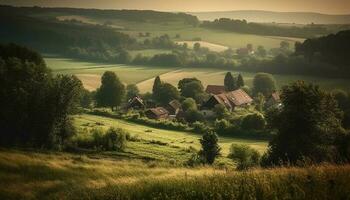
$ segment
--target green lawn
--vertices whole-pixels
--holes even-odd
[[[145,157],[160,160],[174,160],[178,162],[183,162],[187,160],[191,154],[191,152],[187,150],[191,147],[199,150],[200,146],[199,141],[200,135],[189,132],[176,131],[153,128],[121,120],[98,116],[85,114],[74,116],[75,124],[79,129],[82,137],[87,133],[86,129],[97,128],[108,129],[106,128],[112,127],[121,128],[127,131],[133,136],[135,136],[142,140],[137,142],[129,142],[126,152],[134,156]],[[239,144],[246,144],[262,153],[266,151],[267,145],[267,141],[246,139],[242,139],[227,137],[219,137],[219,144],[222,149],[222,156],[218,161],[230,164],[231,161],[225,157],[228,155],[230,146],[232,143]],[[164,143],[165,145],[154,144],[150,143],[151,140]]]

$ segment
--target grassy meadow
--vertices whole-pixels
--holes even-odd
[[[147,32],[151,33],[151,37],[167,34],[175,40],[178,41],[190,41],[196,38],[201,38],[202,41],[232,48],[234,49],[244,47],[249,43],[253,44],[255,46],[261,45],[268,49],[279,47],[281,41],[288,41],[292,43],[299,41],[301,42],[305,39],[282,37],[272,37],[255,35],[235,33],[218,30],[212,30],[199,27],[194,27],[191,25],[187,25],[182,22],[175,21],[164,23],[142,22],[120,20],[120,19],[97,18],[85,17],[76,15],[70,16],[61,15],[56,17],[60,20],[67,19],[75,19],[90,24],[103,24],[108,21],[111,27],[135,37],[139,40],[144,40],[146,37],[139,37],[140,32],[144,33]],[[181,38],[174,38],[178,33]]]
[[[121,128],[129,132],[131,136],[137,138],[138,141],[129,141],[127,147],[123,155],[130,155],[131,157],[142,158],[153,160],[157,160],[174,162],[181,165],[182,164],[189,159],[192,154],[194,149],[199,150],[200,146],[199,140],[201,135],[189,132],[176,131],[154,128],[129,122],[122,120],[92,115],[85,114],[83,115],[78,115],[74,117],[75,124],[78,129],[79,134],[75,137],[88,137],[87,133],[89,129],[96,128],[107,129],[110,127]],[[267,141],[250,139],[242,139],[227,137],[219,137],[219,144],[222,149],[222,156],[217,161],[218,164],[235,165],[232,161],[226,158],[229,152],[230,144],[246,144],[257,150],[261,153],[265,152],[267,148]]]
[[[0,149],[0,199],[119,199],[248,199],[262,199],[306,199],[310,200],[315,199],[319,200],[326,199],[348,199],[350,195],[350,166],[322,166],[303,168],[294,168],[258,169],[245,172],[240,172],[204,166],[195,168],[176,167],[159,162],[146,162],[139,160],[131,160],[113,156],[107,156],[91,154],[82,155],[78,154],[47,152],[41,152]]]
[[[224,76],[227,71],[221,69],[195,68],[178,68],[166,67],[144,66],[117,64],[111,64],[80,61],[66,58],[47,56],[45,60],[48,66],[51,68],[54,73],[69,74],[75,74],[81,79],[86,89],[93,90],[100,86],[100,76],[106,71],[114,71],[125,84],[133,83],[137,84],[142,93],[151,91],[154,79],[154,77],[160,75],[161,79],[172,84],[177,85],[178,81],[186,77],[195,77],[202,81],[203,85],[205,86],[209,84],[218,84],[222,85],[223,83]],[[303,80],[320,85],[323,89],[331,90],[337,88],[346,90],[350,90],[350,80],[344,79],[337,79],[317,77],[296,75],[274,75],[275,78],[279,87],[290,83],[297,80]],[[247,85],[251,87],[254,73],[241,72]],[[232,70],[233,74],[238,74],[239,72]],[[150,54],[153,50],[149,50]]]

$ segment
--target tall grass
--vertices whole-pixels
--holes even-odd
[[[0,199],[7,199],[248,199],[350,199],[350,165],[338,166],[326,165],[303,168],[289,168],[259,169],[243,172],[229,171],[208,167],[192,168],[174,167],[170,165],[157,162],[143,162],[135,160],[123,160],[119,158],[94,155],[87,156],[61,153],[42,153],[2,150],[0,154]]]

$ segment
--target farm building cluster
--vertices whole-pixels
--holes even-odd
[[[226,91],[224,86],[218,85],[208,85],[205,91],[207,93],[210,95],[209,99],[202,104],[198,106],[200,108],[200,112],[205,116],[209,117],[214,115],[214,110],[215,106],[219,104],[225,107],[227,110],[232,112],[236,109],[247,107],[253,103],[253,99],[243,90],[239,89],[232,91]],[[145,110],[145,114],[148,118],[153,119],[179,119],[183,118],[184,114],[180,103],[177,99],[170,101],[167,105],[156,107],[146,108],[146,103],[140,96],[136,96],[128,100],[127,109]],[[267,99],[266,104],[268,106],[280,105],[280,98],[278,92],[275,92]]]

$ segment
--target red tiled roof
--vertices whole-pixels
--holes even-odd
[[[239,106],[252,103],[253,99],[244,91],[242,89],[238,89],[238,90],[233,91],[212,96],[219,102],[219,103],[223,105],[227,108],[230,109],[236,106]]]
[[[208,85],[205,91],[210,94],[214,94],[215,95],[220,94],[225,92],[225,87],[221,85]]]

